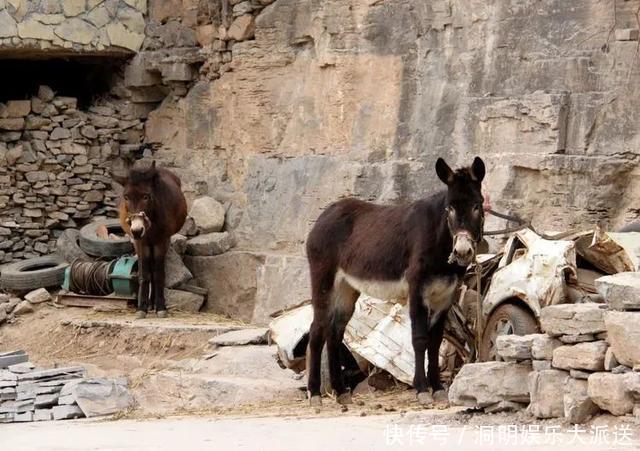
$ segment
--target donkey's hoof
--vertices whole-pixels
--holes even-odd
[[[448,403],[448,393],[443,389],[434,392],[433,397],[434,401],[438,403]]]
[[[351,394],[347,392],[342,394],[337,397],[337,403],[341,405],[346,405],[353,404],[353,402]]]
[[[320,395],[314,395],[315,396],[311,396],[309,399],[310,406],[316,408],[320,408],[322,405],[322,400]]]
[[[135,318],[138,319],[142,319],[146,318],[147,314],[146,312],[142,310],[137,310]]]
[[[160,318],[165,318],[169,315],[168,314],[166,310],[161,310],[157,312],[157,317]]]
[[[434,400],[431,394],[427,392],[421,392],[417,394],[417,399],[420,405],[421,405],[425,407],[432,406],[434,402]]]

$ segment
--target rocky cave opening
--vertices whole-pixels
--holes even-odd
[[[38,93],[39,86],[43,85],[48,86],[60,96],[78,98],[78,109],[85,110],[102,97],[108,96],[110,91],[115,84],[114,78],[122,73],[122,68],[127,59],[116,57],[109,58],[101,57],[64,57],[66,58],[34,59],[4,59],[0,61],[3,82],[0,86],[0,102],[4,103],[11,100],[29,100]]]

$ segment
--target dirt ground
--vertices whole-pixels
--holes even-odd
[[[278,367],[273,346],[250,346],[213,349],[207,342],[213,335],[245,325],[214,315],[173,315],[167,320],[151,318],[140,321],[133,320],[134,313],[102,313],[80,308],[61,308],[51,305],[41,305],[33,314],[21,317],[14,323],[0,326],[0,350],[24,349],[36,365],[46,367],[84,365],[90,376],[128,376],[131,390],[138,403],[135,409],[102,421],[171,419],[178,417],[244,419],[250,418],[315,419],[370,417],[392,417],[397,424],[439,425],[456,428],[508,425],[560,426],[566,431],[571,427],[560,420],[537,420],[524,412],[487,415],[469,409],[446,407],[425,410],[417,404],[414,391],[404,387],[355,395],[353,404],[346,409],[327,397],[319,411],[308,406],[302,376]],[[627,417],[600,416],[584,427],[588,430],[596,426],[614,428],[625,426],[640,432],[638,419]]]

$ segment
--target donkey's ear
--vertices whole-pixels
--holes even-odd
[[[454,174],[452,170],[448,165],[442,158],[438,158],[435,166],[436,172],[441,181],[449,186],[453,182],[454,178]]]
[[[474,181],[481,183],[485,176],[486,171],[484,162],[481,158],[476,156],[472,164],[471,169],[471,175]]]
[[[158,175],[158,173],[156,165],[156,160],[153,160],[147,171],[147,172],[151,179],[155,179]]]

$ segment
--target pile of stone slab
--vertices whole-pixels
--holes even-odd
[[[598,279],[595,284],[606,303],[567,304],[550,306],[542,309],[540,320],[543,333],[524,336],[508,335],[498,337],[496,344],[498,354],[503,361],[466,364],[452,383],[449,396],[452,404],[483,408],[487,411],[521,409],[528,406],[528,411],[537,418],[565,418],[571,423],[582,423],[603,410],[617,416],[629,414],[640,415],[640,273],[620,273]]]
[[[28,356],[22,351],[0,353],[0,423],[60,420],[113,414],[130,408],[133,404],[133,400],[126,387],[127,383],[125,379],[110,380],[106,379],[87,379],[85,369],[80,366],[75,366],[47,369],[40,369],[28,361]]]

